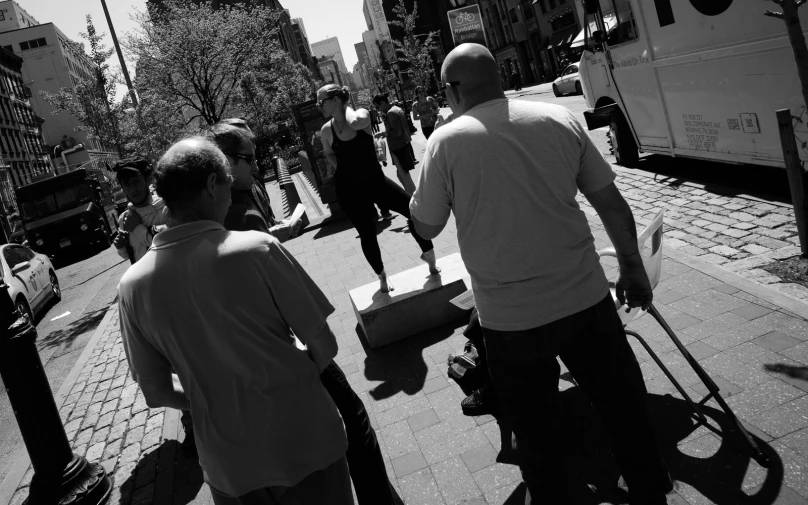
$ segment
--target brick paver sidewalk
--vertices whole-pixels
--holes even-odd
[[[808,337],[807,306],[671,248],[663,265],[663,279],[655,291],[657,306],[690,350],[717,383],[728,402],[749,429],[763,440],[775,463],[766,471],[749,458],[731,436],[723,438],[702,427],[694,430],[685,404],[639,344],[633,343],[644,372],[663,451],[678,486],[670,504],[808,504]],[[367,406],[378,434],[390,477],[408,505],[501,504],[525,491],[517,467],[500,461],[501,431],[493,416],[463,417],[459,404],[466,393],[446,375],[446,356],[464,345],[461,328],[440,328],[375,351],[364,349],[356,333],[357,323],[347,291],[376,279],[361,252],[357,233],[343,221],[309,232],[286,244],[337,308],[329,320],[341,347],[336,359]],[[115,488],[111,503],[136,504],[211,503],[198,466],[178,449],[177,411],[149,408],[129,376],[115,313],[99,331],[103,332],[60,410],[74,450],[105,466],[114,478]],[[625,497],[611,490],[618,478],[599,424],[569,374],[561,381],[567,430],[559,435],[570,441],[567,463],[578,480],[571,483],[583,503],[625,503]],[[391,222],[379,224],[379,237],[386,268],[391,275],[418,265],[420,252],[400,216]],[[668,339],[648,316],[630,325],[646,338],[695,400],[707,392]],[[438,258],[458,251],[453,221],[435,242]],[[11,503],[22,503],[32,474],[28,471]],[[590,218],[600,247],[608,243],[597,218]],[[711,401],[710,417],[723,428],[727,422]]]

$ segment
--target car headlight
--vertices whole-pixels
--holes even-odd
[[[38,239],[36,242],[36,243],[38,246],[42,246],[44,243],[45,242],[41,239]]]
[[[83,224],[82,224],[80,228],[82,231],[86,231],[88,229],[88,225],[85,223]]]

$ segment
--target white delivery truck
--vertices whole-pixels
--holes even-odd
[[[618,164],[631,167],[638,162],[638,151],[681,157],[784,167],[775,110],[789,108],[796,117],[803,113],[804,105],[794,57],[783,20],[763,15],[768,9],[777,10],[777,4],[761,0],[583,0],[586,21],[577,41],[585,46],[579,66],[588,111],[584,113],[589,130],[610,126],[609,137]],[[803,122],[796,127],[798,138],[808,141],[808,130]],[[802,27],[808,27],[808,8],[802,8],[801,16]],[[808,162],[808,150],[801,147],[800,157]]]

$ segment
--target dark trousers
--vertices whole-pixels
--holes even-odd
[[[543,326],[523,331],[497,331],[484,328],[484,337],[489,369],[503,410],[517,438],[522,473],[530,494],[540,503],[569,504],[566,472],[563,466],[565,438],[561,434],[558,382],[560,369],[555,357],[560,356],[597,411],[611,439],[612,451],[628,486],[632,501],[664,496],[672,487],[657,447],[646,404],[647,391],[639,365],[628,342],[611,297],[607,295],[601,302],[587,309]]]
[[[464,336],[469,339],[475,347],[479,358],[479,368],[484,377],[484,381],[482,389],[482,393],[485,400],[496,400],[496,390],[493,384],[487,365],[487,354],[484,342],[484,333],[479,320],[479,316],[476,308],[474,308],[470,317],[469,323],[464,331]]]
[[[360,181],[340,179],[336,180],[336,194],[339,205],[353,224],[359,234],[362,250],[367,260],[377,275],[383,271],[384,267],[377,237],[377,219],[374,204],[379,205],[380,209],[385,210],[389,209],[407,218],[410,232],[424,253],[433,249],[433,245],[431,241],[423,239],[417,232],[410,218],[409,206],[410,196],[398,185],[381,174],[371,180]]]
[[[414,163],[415,159],[412,151],[412,147],[411,142],[400,148],[390,151],[395,155],[399,162],[401,168],[408,172],[413,170],[415,166]]]
[[[321,381],[337,407],[344,422],[348,441],[348,449],[346,455],[351,476],[359,505],[389,505],[402,503],[389,481],[380,448],[363,402],[351,388],[344,373],[336,363],[332,361],[321,374]]]

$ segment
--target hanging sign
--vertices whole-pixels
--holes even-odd
[[[474,4],[447,12],[455,46],[465,43],[476,43],[487,46],[487,42],[479,6]]]

